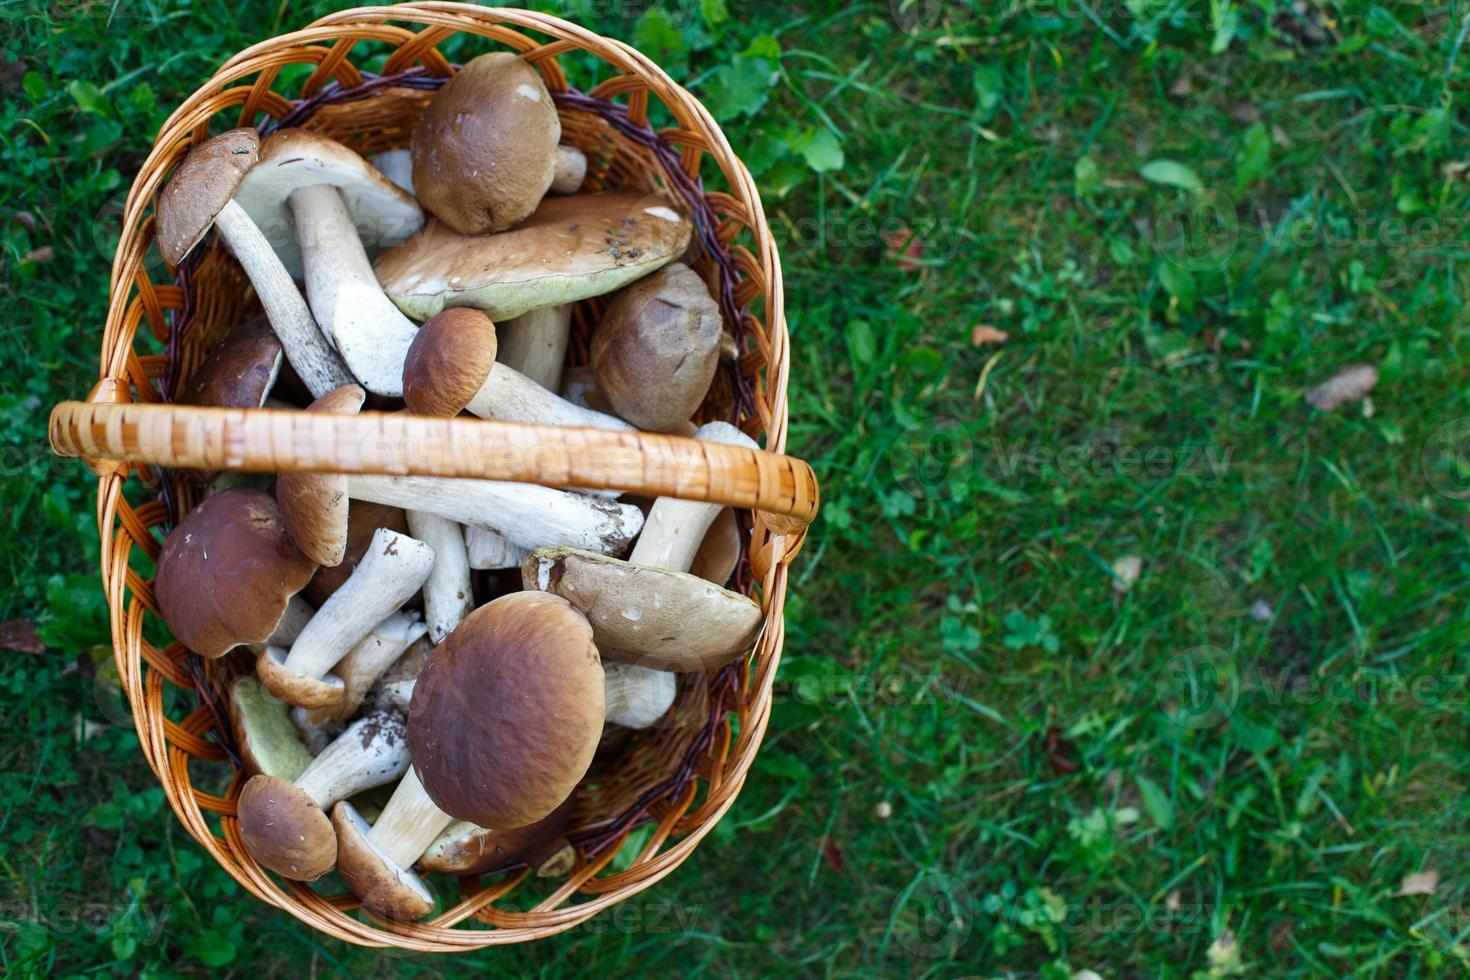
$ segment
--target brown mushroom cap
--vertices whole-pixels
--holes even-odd
[[[604,722],[604,679],[599,655],[586,619],[564,600],[544,593],[524,592],[501,597],[475,610],[443,640],[419,676],[410,707],[409,744],[414,766],[429,797],[448,815],[489,828],[520,828],[544,818],[568,797],[591,763]]]
[[[442,222],[430,221],[415,238],[381,254],[374,267],[383,290],[405,314],[421,322],[449,306],[470,306],[484,311],[496,323],[532,310],[605,294],[636,280],[680,256],[690,239],[693,225],[672,203],[655,195],[628,193],[600,193],[547,197],[530,217],[513,229],[490,235],[464,237]]]
[[[294,546],[286,531],[283,517],[270,495],[259,490],[236,489],[210,496],[187,515],[166,538],[153,589],[161,614],[176,638],[195,653],[207,658],[219,658],[237,645],[262,643],[274,632],[290,600],[308,581],[316,566]]]
[[[524,827],[507,830],[491,830],[466,821],[455,821],[434,841],[417,862],[417,867],[425,871],[457,875],[475,875],[521,863],[537,868],[564,845],[563,833],[575,800],[573,794],[543,819]]]
[[[282,472],[277,479],[276,496],[292,539],[302,551],[320,565],[335,566],[342,562],[346,551],[349,510],[346,475],[333,473]],[[359,385],[344,385],[321,396],[305,410],[312,412],[353,415],[360,411],[366,396]]]
[[[251,856],[264,867],[292,880],[312,881],[332,870],[337,860],[337,842],[332,822],[307,793],[281,778],[268,775],[256,775],[246,782],[237,802],[237,812],[242,837]]]
[[[597,646],[606,658],[670,672],[718,669],[749,650],[761,628],[764,615],[755,601],[691,574],[634,564],[607,556],[569,548],[542,548],[531,553],[522,565],[523,586],[564,597],[590,620]]]
[[[180,400],[186,404],[236,408],[258,408],[263,405],[277,378],[283,361],[283,347],[265,315],[250,319],[232,329],[192,374]]]
[[[160,252],[170,265],[178,265],[211,227],[217,215],[234,196],[243,178],[256,164],[259,158],[260,139],[255,129],[242,128],[225,132],[194,148],[175,171],[159,197],[156,213],[156,229]]]
[[[613,295],[590,344],[591,364],[600,390],[618,415],[643,430],[674,432],[688,421],[705,398],[718,365],[722,322],[720,311],[702,279],[688,267],[676,261]]]
[[[333,707],[341,702],[346,694],[345,683],[336,675],[331,673],[317,679],[286,667],[284,663],[288,651],[275,647],[266,646],[258,652],[255,667],[256,676],[269,691],[294,706],[308,709]]]
[[[406,535],[410,534],[403,509],[368,501],[352,500],[349,506],[346,543],[343,561],[334,566],[320,566],[303,591],[303,596],[315,606],[320,607],[350,576],[366,552],[377,529],[384,528]]]
[[[403,372],[403,395],[408,410],[414,414],[445,417],[458,415],[470,402],[484,384],[496,360],[497,340],[494,323],[483,312],[467,307],[454,307],[438,313],[422,324],[405,358]]]
[[[241,759],[250,774],[266,774],[293,782],[311,762],[312,757],[290,721],[290,706],[272,695],[252,675],[239,675],[231,684],[229,703],[232,728]]]
[[[472,59],[438,91],[415,124],[412,141],[413,182],[418,199],[443,222],[463,235],[505,230],[531,214],[552,183],[561,128],[555,105],[538,72],[511,52],[493,52]]]
[[[348,801],[341,801],[333,808],[331,821],[337,840],[337,870],[366,908],[384,917],[395,920],[416,920],[428,914],[434,908],[434,897],[411,869],[400,868],[374,845],[369,836],[371,828]]]

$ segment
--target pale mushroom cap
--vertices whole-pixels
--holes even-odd
[[[604,681],[600,658],[587,620],[564,600],[544,593],[522,592],[501,597],[475,610],[442,642],[418,676],[409,714],[409,743],[415,769],[429,797],[448,815],[489,828],[515,828],[534,823],[551,812],[569,796],[591,763],[604,722]]]
[[[287,534],[280,510],[267,492],[242,488],[215,494],[193,509],[168,536],[158,562],[154,591],[161,614],[176,638],[192,651],[208,659],[222,656],[237,645],[263,643],[279,624],[291,596],[302,589],[315,569],[314,563],[297,549]]]
[[[241,759],[250,775],[265,774],[293,782],[311,762],[312,757],[290,721],[290,706],[271,694],[251,675],[239,675],[231,684],[229,703],[232,727]]]
[[[301,594],[318,608],[349,578],[366,552],[377,529],[385,528],[405,535],[409,534],[405,511],[399,508],[360,500],[350,500],[344,560],[334,566],[320,566]]]
[[[463,235],[505,230],[531,214],[552,183],[561,128],[553,100],[536,70],[511,52],[494,52],[473,58],[437,92],[414,126],[412,145],[414,189],[420,200],[441,221]]]
[[[638,279],[680,256],[690,239],[693,225],[675,206],[658,196],[632,193],[608,193],[547,197],[525,222],[507,232],[463,237],[441,222],[430,221],[421,234],[381,255],[374,267],[383,290],[409,317],[424,321],[448,306],[470,306],[483,310],[494,321],[505,321],[534,309],[576,301],[610,292]]]
[[[335,830],[337,843],[337,871],[367,909],[391,920],[412,920],[421,918],[434,908],[434,897],[412,870],[398,867],[373,844],[369,836],[371,828],[348,801],[341,801],[333,808],[331,823]]]
[[[292,880],[312,881],[331,871],[337,860],[337,842],[331,821],[307,793],[281,778],[258,774],[247,781],[238,799],[237,810],[241,833],[249,853],[262,866]]]
[[[304,267],[298,236],[340,234],[339,229],[297,229],[287,201],[293,191],[302,187],[329,184],[338,188],[364,248],[392,245],[407,239],[423,227],[424,213],[413,197],[391,182],[353,150],[324,135],[303,129],[291,128],[277,131],[259,142],[259,161],[240,183],[234,199],[255,222],[294,279],[301,279]]]
[[[210,353],[191,375],[180,400],[184,403],[205,406],[239,408],[258,408],[263,405],[278,376],[283,359],[283,348],[267,317],[261,315],[248,320],[232,329]]]
[[[456,821],[448,826],[418,860],[417,867],[429,872],[460,875],[476,875],[522,862],[536,868],[562,846],[562,835],[576,798],[570,795],[548,815],[528,826],[507,830],[491,830],[466,821]]]
[[[591,342],[591,364],[600,390],[618,415],[643,430],[674,432],[690,419],[705,398],[718,365],[722,322],[720,311],[703,280],[686,265],[675,262],[624,288],[611,298]]]
[[[320,565],[335,566],[342,562],[346,552],[349,508],[346,475],[330,473],[282,472],[277,479],[276,497],[292,539],[303,552]],[[325,394],[310,405],[305,411],[333,414],[356,415],[360,410],[366,397],[363,389],[356,385],[345,385]]]
[[[156,214],[156,231],[160,251],[169,265],[177,265],[209,230],[218,214],[234,196],[244,177],[257,164],[261,141],[255,129],[234,129],[221,134],[194,148],[174,172],[158,199]]]
[[[496,360],[497,338],[493,322],[481,311],[463,307],[447,309],[433,316],[421,326],[404,360],[403,391],[406,407],[415,414],[444,417],[459,415],[482,387]]]
[[[569,548],[545,548],[534,551],[522,565],[523,586],[562,596],[589,618],[597,646],[606,658],[660,670],[687,671],[715,669],[748,652],[761,628],[764,614],[753,600],[690,574],[633,564],[611,557]]]
[[[305,708],[328,708],[340,703],[346,695],[345,684],[336,674],[328,674],[320,678],[311,677],[285,666],[286,650],[269,646],[262,649],[257,657],[255,668],[257,677],[270,693],[294,706]]]

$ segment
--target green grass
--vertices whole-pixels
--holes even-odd
[[[1470,4],[1312,0],[1295,20],[1285,0],[1055,0],[846,5],[722,4],[644,13],[650,4],[583,4],[582,20],[644,46],[709,101],[758,177],[783,250],[793,342],[791,448],[820,468],[826,506],[794,573],[780,694],[761,758],[732,811],[690,861],[658,887],[571,933],[529,946],[435,960],[364,951],[325,939],[246,897],[177,826],[93,665],[109,638],[95,575],[94,482],[43,452],[47,407],[90,388],[105,305],[107,219],[168,109],[234,50],[329,10],[329,3],[42,3],[5,0],[0,83],[0,272],[5,541],[0,619],[37,619],[48,650],[0,658],[3,723],[0,961],[15,974],[448,973],[837,975],[1370,976],[1464,975],[1470,951],[1470,807],[1467,484],[1470,180],[1452,165],[1470,160]],[[1349,363],[1377,364],[1382,380],[1366,402],[1322,414],[1303,404],[1304,391]],[[916,269],[893,260],[881,237],[914,232],[923,247]],[[1396,896],[1408,873],[1440,871],[1433,894]],[[1009,331],[1004,346],[972,346],[979,323]],[[1143,567],[1129,590],[1110,569],[1131,554]]]

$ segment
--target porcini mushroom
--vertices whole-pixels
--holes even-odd
[[[236,746],[246,771],[252,775],[265,774],[292,782],[311,763],[313,755],[293,727],[289,717],[289,706],[272,695],[251,675],[240,675],[230,684],[229,709]]]
[[[764,621],[759,605],[747,597],[686,573],[708,529],[721,509],[720,505],[661,497],[652,506],[644,530],[627,561],[563,548],[544,548],[534,551],[522,566],[523,586],[563,596],[590,619],[599,649],[606,658],[671,671],[716,669],[749,649]],[[711,422],[697,430],[696,438],[755,448],[755,443],[728,423]]]
[[[741,534],[733,508],[725,507],[717,515],[703,539],[689,569],[690,573],[721,586],[726,585],[735,571],[741,555]]]
[[[340,473],[282,472],[277,479],[276,498],[292,539],[301,550],[320,565],[333,566],[341,564],[346,552],[349,510],[345,476]],[[358,385],[345,385],[317,398],[305,411],[329,414],[357,414],[365,401],[365,392]]]
[[[405,534],[410,534],[405,513],[401,508],[382,505],[367,501],[352,500],[349,505],[345,548],[343,560],[335,566],[320,566],[302,593],[306,600],[319,606],[345,582],[365,553],[376,530],[381,527]]]
[[[604,662],[606,722],[634,729],[641,729],[654,725],[668,710],[677,695],[677,680],[675,674],[630,663]]]
[[[722,322],[720,312],[703,280],[685,264],[674,262],[621,290],[611,298],[591,342],[590,360],[600,390],[618,416],[647,431],[672,432],[684,426],[704,400],[718,365]]]
[[[517,568],[529,553],[529,549],[524,548],[512,542],[498,531],[469,525],[465,530],[465,540],[468,564],[472,570],[499,570]]]
[[[479,234],[507,229],[532,213],[554,180],[561,128],[554,103],[539,74],[528,63],[510,52],[492,52],[471,59],[436,93],[415,124],[412,138],[413,180],[418,197],[438,219],[461,234]]]
[[[456,821],[450,824],[419,857],[416,865],[424,871],[462,876],[477,875],[518,864],[525,864],[537,870],[538,876],[551,877],[569,870],[566,856],[575,861],[575,853],[565,851],[568,847],[563,833],[575,801],[573,794],[540,820],[524,827],[505,830],[491,830],[466,821]]]
[[[282,346],[264,315],[250,319],[230,330],[192,374],[180,398],[182,403],[202,406],[240,408],[259,408],[263,406],[278,377],[283,358]]]
[[[432,548],[434,556],[433,568],[423,586],[424,616],[431,639],[438,644],[473,608],[470,569],[463,530],[458,523],[423,511],[411,510],[406,514],[412,535]]]
[[[260,490],[234,489],[209,497],[188,513],[167,537],[159,558],[153,592],[161,614],[176,638],[202,658],[219,658],[236,646],[264,643],[280,630],[289,633],[297,620],[291,608],[292,600],[310,578],[316,566],[292,544],[274,499]]]
[[[560,144],[556,150],[553,178],[549,188],[550,193],[561,195],[568,195],[578,192],[585,178],[587,169],[587,158],[579,148],[566,144]]]
[[[236,806],[241,832],[247,850],[260,865],[294,880],[312,881],[331,870],[337,861],[336,837],[325,811],[343,799],[361,791],[393,781],[407,771],[409,760],[403,715],[394,711],[376,710],[355,721],[292,781],[265,774],[253,776],[243,787]]]
[[[692,224],[674,205],[656,196],[621,192],[547,197],[529,218],[511,230],[489,235],[462,236],[443,223],[431,220],[416,238],[383,253],[373,265],[383,289],[407,315],[421,322],[450,306],[471,306],[482,310],[494,321],[508,320],[534,309],[572,302],[613,291],[648,274],[680,256],[691,238]]]
[[[553,392],[559,392],[570,332],[572,304],[562,304],[532,311],[495,325],[498,347],[496,356],[497,362],[517,371],[547,390]]]
[[[290,711],[290,719],[309,748],[319,752],[340,733],[342,726],[359,708],[368,692],[383,673],[400,659],[404,652],[428,632],[428,627],[416,614],[399,611],[379,623],[338,662],[333,672],[343,681],[344,693],[339,703],[323,708],[295,708]]]
[[[317,323],[359,382],[376,394],[396,397],[400,392],[402,357],[414,335],[415,327],[381,291],[364,247],[402,242],[423,226],[423,214],[416,201],[377,171],[357,153],[326,136],[309,130],[290,128],[276,131],[260,143],[258,164],[243,178],[236,196],[241,206],[263,228],[281,230],[274,243],[287,269],[303,269],[308,302]]]
[[[400,607],[427,580],[435,554],[422,541],[385,529],[378,529],[367,552],[349,579],[324,603],[288,650],[268,646],[257,659],[257,675],[272,693],[294,705],[310,708],[331,706],[346,696],[343,680],[328,673],[377,624]]]
[[[352,380],[348,370],[322,334],[290,274],[259,227],[236,199],[242,182],[259,161],[260,138],[252,128],[227,131],[194,148],[173,174],[157,200],[156,226],[160,251],[170,264],[177,266],[214,226],[249,278],[283,347],[286,358],[315,397]]]

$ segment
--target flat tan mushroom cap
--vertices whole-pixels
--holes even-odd
[[[458,415],[476,395],[490,373],[497,357],[497,339],[494,324],[483,312],[469,308],[451,308],[436,314],[421,326],[405,357],[403,373],[403,396],[408,410],[414,414],[447,417]]]
[[[332,870],[337,860],[336,836],[331,821],[309,795],[289,782],[270,775],[257,775],[247,781],[236,804],[241,834],[250,855],[262,866],[292,880],[313,881]]]
[[[324,566],[338,566],[346,555],[349,506],[346,475],[330,473],[282,472],[277,479],[276,497],[292,540],[311,559]],[[323,395],[311,404],[305,411],[333,414],[356,415],[367,397],[359,385],[345,385]]]
[[[527,826],[508,830],[491,830],[466,821],[456,821],[448,826],[418,860],[417,867],[425,871],[463,876],[481,874],[514,864],[525,863],[536,869],[559,850],[564,842],[562,836],[575,800],[573,794],[543,819]]]
[[[473,58],[437,92],[414,126],[412,144],[414,189],[420,200],[437,218],[462,235],[505,230],[531,214],[552,184],[561,129],[554,103],[537,70],[511,52],[494,52]]]
[[[521,828],[548,815],[570,795],[592,761],[604,721],[604,676],[588,621],[564,600],[544,593],[522,592],[501,597],[477,609],[443,640],[418,677],[409,713],[409,752],[426,793],[448,815],[489,828]]]
[[[183,403],[204,406],[239,408],[258,408],[263,405],[278,376],[283,359],[283,348],[267,317],[263,315],[248,320],[232,329],[208,355],[191,376],[181,398]]]
[[[280,648],[267,646],[257,656],[255,668],[256,676],[270,693],[294,706],[310,709],[332,707],[341,703],[346,694],[345,684],[336,674],[328,674],[320,678],[311,677],[284,665],[287,652]]]
[[[301,594],[318,609],[351,575],[365,554],[377,529],[385,528],[404,535],[410,535],[405,513],[402,509],[368,501],[350,500],[349,507],[345,556],[339,564],[332,566],[320,566]]]
[[[764,616],[759,606],[747,597],[690,574],[637,565],[611,557],[569,548],[542,548],[531,553],[522,565],[523,586],[564,597],[590,621],[597,647],[607,659],[675,672],[716,669],[749,651],[761,629]]]
[[[263,491],[241,488],[210,496],[186,516],[167,537],[158,562],[154,593],[166,623],[179,641],[204,658],[219,658],[239,644],[262,643],[274,632],[292,596],[302,589],[317,566],[297,549],[286,532],[281,513],[272,497]]]
[[[252,675],[240,675],[232,682],[229,700],[231,723],[238,750],[247,773],[274,776],[289,782],[294,781],[313,759],[290,720],[290,706],[272,695]]]
[[[434,909],[434,897],[411,869],[399,868],[373,845],[369,837],[371,829],[348,801],[340,801],[333,809],[331,822],[337,837],[337,871],[367,909],[387,919],[403,921],[420,919]]]
[[[156,212],[156,230],[160,252],[170,265],[177,266],[211,227],[217,215],[234,196],[244,177],[257,164],[261,142],[255,129],[242,128],[225,132],[194,148],[175,171],[159,197]]]
[[[497,323],[533,310],[609,293],[652,272],[683,254],[692,234],[692,224],[673,204],[653,194],[607,193],[546,197],[531,216],[509,232],[463,237],[442,222],[430,221],[421,234],[379,256],[374,269],[384,290],[406,315],[422,322],[447,307],[468,306],[482,310]]]

